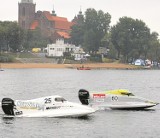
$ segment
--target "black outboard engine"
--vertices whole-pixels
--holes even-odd
[[[79,99],[83,105],[88,105],[89,103],[89,91],[88,91],[84,89],[80,89],[79,92]]]
[[[14,111],[13,110],[15,105],[13,100],[9,98],[3,98],[2,101],[2,108],[5,114],[10,115],[14,115]]]

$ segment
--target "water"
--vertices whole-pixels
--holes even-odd
[[[160,70],[95,70],[83,71],[71,69],[4,69],[6,70],[0,73],[0,99],[5,97],[9,97],[13,99],[27,99],[38,98],[43,96],[47,96],[57,94],[62,96],[69,101],[76,102],[80,103],[78,99],[78,89],[84,88],[90,91],[93,90],[99,91],[122,88],[123,89],[128,89],[136,95],[153,100],[160,103]],[[93,114],[86,118],[80,118],[82,119],[74,118],[7,118],[3,116],[2,110],[0,110],[0,138],[61,138],[129,138],[156,138],[160,137],[159,123],[160,117],[160,105],[152,108],[152,110],[140,111],[127,111],[109,110],[105,110],[99,111]]]

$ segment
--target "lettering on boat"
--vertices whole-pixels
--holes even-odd
[[[41,105],[37,103],[31,102],[17,101],[16,106],[24,109],[38,109],[39,110],[44,109],[44,106]]]

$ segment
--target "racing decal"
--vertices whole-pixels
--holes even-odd
[[[62,107],[60,106],[53,106],[51,107],[46,107],[46,110],[55,109],[60,109]]]
[[[118,101],[118,96],[112,96],[111,100],[114,101]]]
[[[93,98],[95,102],[104,102],[104,101],[106,97],[106,95],[104,94],[93,94]]]
[[[31,102],[17,101],[16,106],[24,109],[36,109],[40,110],[44,108],[43,106],[37,103]]]
[[[48,104],[52,102],[51,98],[45,98],[44,101],[45,99],[45,104]]]
[[[93,94],[93,98],[105,98],[105,94]]]
[[[68,106],[54,106],[46,107],[46,110],[56,109],[65,108],[72,108],[73,106],[66,105]]]

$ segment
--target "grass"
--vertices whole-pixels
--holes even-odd
[[[23,53],[18,53],[18,58],[37,58],[37,56],[33,54],[28,52],[27,53],[21,52]]]

